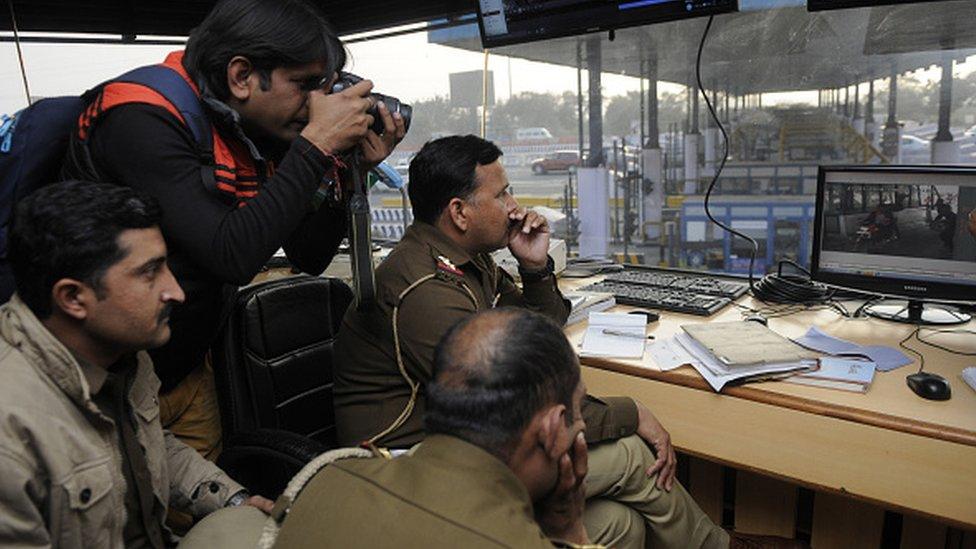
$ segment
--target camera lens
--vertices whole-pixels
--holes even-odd
[[[405,129],[409,130],[410,124],[412,117],[412,106],[401,102],[398,98],[378,93],[373,93],[369,95],[373,99],[374,105],[366,112],[374,117],[374,121],[370,128],[378,135],[382,135],[385,129],[377,107],[378,102],[382,101],[385,105],[390,113],[400,113],[404,122]],[[364,79],[352,73],[346,72],[340,72],[331,89],[331,93],[338,93],[355,85]],[[323,81],[324,86],[327,81]]]

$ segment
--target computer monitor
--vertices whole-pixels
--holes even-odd
[[[895,321],[931,324],[965,323],[971,317],[945,302],[976,304],[976,168],[950,167],[823,166],[819,169],[811,272],[814,279],[826,283],[902,299],[898,302],[884,301],[867,309],[868,314]]]
[[[737,11],[739,0],[514,0],[479,0],[478,18],[483,46],[488,48],[593,32]]]

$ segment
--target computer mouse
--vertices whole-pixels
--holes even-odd
[[[923,398],[933,400],[948,400],[951,396],[951,389],[947,380],[941,376],[933,373],[923,372],[909,375],[906,378],[907,385],[918,395]]]
[[[659,320],[660,316],[657,312],[646,310],[633,310],[628,312],[628,314],[639,315],[644,315],[646,319],[646,324],[650,324]]]

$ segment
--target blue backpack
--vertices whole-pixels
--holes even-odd
[[[7,256],[7,233],[17,201],[41,187],[60,180],[60,172],[72,133],[76,130],[80,115],[105,85],[116,81],[141,85],[159,93],[180,112],[201,151],[212,151],[210,125],[198,96],[179,73],[162,65],[152,65],[135,69],[100,85],[80,96],[67,96],[42,99],[11,116],[4,115],[0,121],[0,304],[8,301],[15,289],[13,276]]]

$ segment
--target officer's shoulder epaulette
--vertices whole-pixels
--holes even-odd
[[[435,267],[435,275],[440,279],[453,282],[463,282],[464,272],[457,267],[450,259],[443,255],[437,254],[433,256],[436,262]]]

